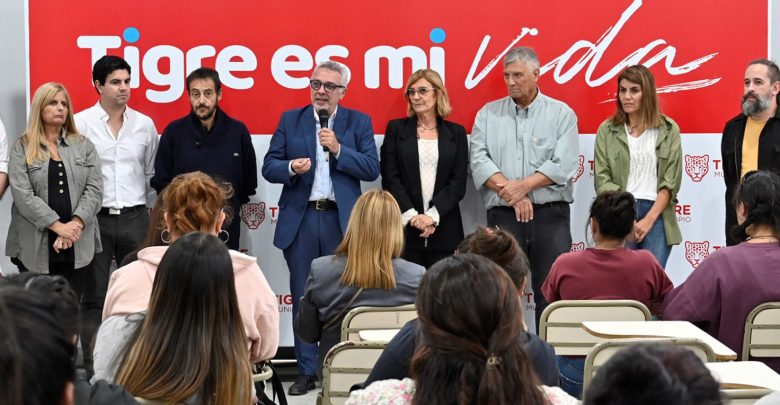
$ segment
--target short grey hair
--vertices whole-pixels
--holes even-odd
[[[529,47],[517,47],[509,50],[506,55],[504,59],[503,63],[505,67],[508,65],[517,61],[525,62],[531,70],[540,69],[540,63],[537,55],[533,49]]]
[[[315,69],[314,72],[320,69],[325,69],[333,71],[339,73],[342,77],[342,81],[341,85],[347,88],[350,78],[349,71],[345,65],[339,62],[328,60],[318,64]]]

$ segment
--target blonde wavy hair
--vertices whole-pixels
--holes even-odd
[[[36,161],[43,161],[48,160],[50,156],[47,145],[47,140],[45,135],[42,114],[44,108],[49,105],[57,94],[63,93],[67,102],[68,109],[65,123],[63,126],[65,137],[81,137],[77,130],[73,116],[73,109],[71,99],[65,87],[60,83],[50,82],[42,85],[35,91],[30,108],[27,128],[20,138],[20,142],[24,146],[26,151],[25,155],[27,165],[31,164]]]
[[[373,189],[361,195],[352,210],[346,232],[342,241],[336,249],[335,255],[346,257],[346,266],[340,280],[342,284],[362,288],[374,288],[391,289],[396,287],[392,263],[392,259],[400,256],[403,248],[404,239],[403,228],[403,222],[398,204],[389,192],[379,189]]]

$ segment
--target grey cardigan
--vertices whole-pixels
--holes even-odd
[[[358,290],[354,287],[349,287],[341,284],[340,279],[346,264],[346,257],[326,256],[313,260],[299,310],[294,319],[294,331],[301,339],[308,342],[320,341],[318,351],[318,367],[317,371],[320,376],[325,355],[336,344],[340,341],[340,330],[343,317],[326,330],[319,329],[333,317],[339,314]],[[396,288],[389,290],[378,288],[364,289],[350,307],[369,306],[395,306],[414,303],[418,286],[425,269],[421,266],[400,258],[392,259]]]
[[[34,162],[28,166],[25,156],[25,147],[20,141],[21,137],[15,141],[10,153],[8,174],[12,195],[14,200],[11,211],[11,221],[6,242],[6,256],[18,258],[31,272],[42,273],[49,273],[49,248],[48,227],[60,218],[48,203],[48,160]],[[99,160],[94,144],[88,139],[81,135],[68,134],[60,138],[58,148],[60,156],[65,166],[73,216],[78,216],[84,223],[81,238],[74,244],[75,254],[74,268],[81,268],[88,265],[96,252],[102,251],[99,231],[96,221],[96,216],[102,205],[102,178]]]

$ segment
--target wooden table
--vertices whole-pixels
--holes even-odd
[[[592,335],[608,339],[627,338],[689,338],[701,340],[711,347],[718,361],[736,360],[737,355],[733,350],[691,323],[686,321],[585,321],[581,323],[585,330]]]
[[[362,330],[358,331],[358,335],[362,341],[368,341],[381,342],[388,343],[398,333],[400,329],[371,329],[367,330]]]
[[[707,363],[705,364],[723,389],[759,389],[763,388],[775,391],[780,390],[780,375],[763,363],[756,361],[741,361],[737,362],[725,362]]]

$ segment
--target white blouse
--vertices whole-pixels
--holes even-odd
[[[627,143],[629,147],[630,163],[626,189],[629,192],[637,199],[655,201],[658,193],[657,186],[658,177],[657,172],[657,166],[656,143],[659,131],[658,128],[649,128],[638,137],[631,136],[627,127],[626,128]]]
[[[418,139],[418,149],[419,161],[420,179],[423,201],[423,207],[428,207],[431,201],[433,196],[436,178],[439,155],[438,144],[438,139]],[[432,206],[423,213],[429,216],[437,223],[439,222],[439,214],[435,206]],[[403,218],[405,225],[413,217],[419,214],[416,210],[412,208],[403,213]]]

